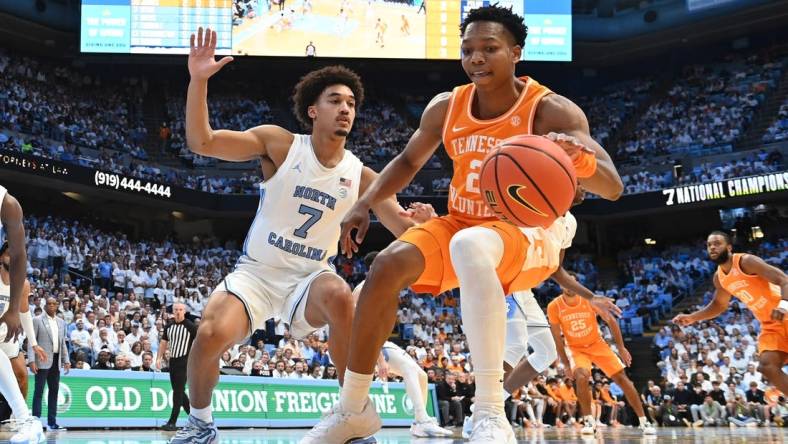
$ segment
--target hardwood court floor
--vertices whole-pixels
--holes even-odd
[[[683,428],[659,428],[657,436],[644,437],[639,430],[633,428],[603,429],[593,438],[580,437],[579,431],[566,429],[549,429],[541,431],[527,430],[517,430],[518,443],[529,444],[576,442],[582,443],[645,444],[656,443],[687,444],[780,444],[788,442],[788,430],[775,427],[743,428],[730,429],[726,427],[693,429]],[[139,430],[70,430],[70,431],[48,434],[48,443],[79,444],[165,444],[172,434],[157,431]],[[228,429],[220,431],[220,444],[295,444],[306,430],[302,429]],[[456,430],[456,438],[412,438],[406,428],[388,428],[375,435],[380,444],[404,444],[408,443],[429,444],[451,444],[468,442],[460,438],[460,431]],[[10,435],[3,433],[0,437],[0,442],[6,442]]]

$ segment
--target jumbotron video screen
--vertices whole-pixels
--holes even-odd
[[[82,0],[81,25],[81,51],[103,53],[153,53],[188,54],[190,35],[201,26],[217,30],[219,39],[217,49],[218,54],[261,56],[388,58],[411,59],[458,59],[460,55],[459,25],[469,10],[495,2],[487,0]],[[522,59],[534,61],[572,61],[572,29],[571,0],[502,0],[497,2],[524,16],[529,32]]]

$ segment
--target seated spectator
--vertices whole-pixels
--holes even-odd
[[[463,396],[460,392],[456,382],[456,374],[452,373],[447,373],[444,382],[437,387],[437,394],[441,415],[441,426],[462,426],[464,417],[462,402]]]

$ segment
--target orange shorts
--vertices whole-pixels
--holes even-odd
[[[451,262],[449,246],[453,235],[463,229],[475,226],[485,227],[496,231],[502,238],[504,245],[503,259],[496,271],[506,294],[517,291],[533,288],[551,275],[552,271],[545,268],[522,270],[526,255],[526,250],[530,244],[526,236],[516,226],[497,220],[473,224],[451,215],[431,219],[423,224],[411,228],[401,235],[398,240],[409,243],[417,247],[423,255],[425,262],[424,271],[411,287],[416,293],[430,293],[434,295],[459,287],[459,283]]]
[[[611,377],[623,370],[625,366],[619,358],[613,351],[609,344],[602,340],[591,344],[587,346],[568,346],[570,362],[573,368],[584,368],[590,371],[592,368],[592,363],[601,369],[606,376]]]
[[[758,338],[758,347],[759,353],[763,353],[765,351],[779,351],[784,353],[788,353],[788,319],[784,319],[782,322],[772,321],[763,322],[761,326],[761,332]],[[788,358],[786,358],[786,362],[788,362]]]

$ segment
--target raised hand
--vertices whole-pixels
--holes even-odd
[[[188,61],[188,67],[191,78],[197,80],[207,80],[227,64],[234,60],[231,56],[224,57],[218,61],[215,60],[215,52],[217,40],[217,33],[209,28],[204,30],[200,26],[196,35],[191,33],[190,40],[190,51]]]

